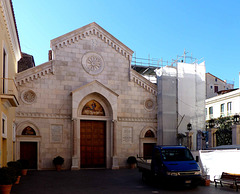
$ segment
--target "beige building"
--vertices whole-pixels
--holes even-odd
[[[131,68],[131,60],[133,51],[106,31],[96,23],[92,23],[83,27],[52,40],[49,55],[49,62],[37,66],[18,73],[16,79],[19,92],[19,106],[16,113],[16,158],[29,159],[31,168],[40,169],[53,169],[52,159],[59,155],[65,158],[64,169],[96,168],[100,167],[116,169],[125,166],[127,157],[133,155],[148,156],[157,140],[157,99],[157,86],[146,79]]]
[[[225,79],[224,81],[213,75],[209,73],[206,73],[206,99],[208,99],[218,95],[218,92],[225,90],[229,90],[234,88],[234,83],[228,83]]]
[[[18,105],[18,96],[15,79],[15,75],[17,71],[17,61],[21,58],[21,54],[20,47],[13,9],[11,0],[0,0],[0,67],[1,65],[0,72],[1,77],[0,82],[0,118],[1,116],[0,124],[1,128],[0,137],[0,167],[6,166],[7,162],[14,159],[15,153],[15,109]]]

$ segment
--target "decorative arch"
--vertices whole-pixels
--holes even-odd
[[[91,100],[85,104],[82,110],[82,115],[90,115],[101,116],[105,116],[105,112],[104,109],[100,103],[95,100]]]
[[[32,128],[35,132],[35,136],[41,136],[40,134],[39,127],[38,129],[37,125],[30,121],[24,121],[22,122],[18,124],[17,123],[16,131],[16,135],[19,136],[23,134],[27,127]]]
[[[22,135],[36,135],[36,133],[34,129],[32,127],[28,126],[24,128],[22,132]]]
[[[145,136],[143,137],[148,138],[155,138],[155,135],[152,130],[148,130],[145,134]]]
[[[155,136],[153,137],[156,138],[157,137],[156,133],[156,129],[152,127],[151,127],[147,126],[149,127],[144,127],[141,132],[140,134],[140,138],[150,138],[145,136],[146,134],[147,133]]]
[[[157,138],[156,129],[152,127],[147,126],[142,129],[140,135],[140,146],[139,144],[140,151],[139,149],[140,156],[146,158],[144,159],[148,159],[152,154],[152,152],[153,146],[157,144]]]
[[[112,115],[112,108],[110,104],[106,98],[100,94],[95,92],[84,97],[80,103],[79,101],[78,112],[78,117],[85,116],[106,116],[108,117]]]

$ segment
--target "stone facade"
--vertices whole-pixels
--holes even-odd
[[[83,136],[81,137],[84,121],[89,121],[93,123],[100,121],[104,122],[104,167],[109,168],[117,168],[126,166],[126,160],[128,156],[137,155],[143,156],[144,152],[144,144],[151,143],[156,143],[157,117],[156,91],[157,87],[139,74],[131,69],[131,59],[133,51],[126,46],[102,28],[97,23],[93,23],[59,37],[51,41],[51,61],[24,71],[17,74],[16,79],[19,91],[20,105],[17,109],[16,119],[17,127],[17,158],[21,158],[22,152],[21,148],[24,142],[35,142],[37,151],[36,154],[36,169],[49,169],[53,168],[52,159],[58,155],[60,155],[65,158],[64,169],[78,169],[82,168],[83,159],[83,152],[81,147],[84,141]],[[88,107],[88,112],[95,110],[94,114],[83,114],[83,110],[88,103],[94,101],[103,111],[105,115],[98,115],[94,107]],[[35,131],[35,135],[26,135],[22,133],[26,127],[30,127]],[[145,137],[146,131],[152,131],[153,137]]]

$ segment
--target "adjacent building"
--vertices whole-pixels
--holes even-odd
[[[206,120],[209,120],[215,118],[228,116],[232,116],[236,114],[240,114],[240,90],[238,89],[234,89],[230,88],[232,89],[228,89],[217,92],[217,96],[207,99],[206,98],[205,110]],[[240,78],[240,73],[239,76]]]
[[[218,95],[218,92],[223,91],[234,89],[234,85],[233,81],[232,83],[225,81],[227,80],[222,80],[215,76],[210,73],[206,73],[206,99],[213,97]]]
[[[0,136],[0,167],[5,166],[8,161],[14,160],[15,152],[15,130],[16,126],[15,121],[15,109],[18,105],[18,93],[15,80],[15,75],[17,71],[17,63],[21,56],[21,52],[20,47],[14,14],[12,3],[10,0],[0,0],[0,67],[1,65],[0,72],[0,115],[1,119],[0,122],[1,129]]]

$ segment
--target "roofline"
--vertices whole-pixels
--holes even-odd
[[[17,37],[18,42],[20,51],[21,58],[22,56],[22,54],[20,42],[18,31],[16,21],[14,10],[12,2],[12,0],[10,0],[10,3],[13,16],[14,23]]]
[[[88,37],[90,35],[94,35],[107,44],[119,53],[126,57],[127,59],[131,61],[134,51],[132,50],[107,31],[97,24],[97,23],[93,22],[89,24],[77,29],[60,36],[50,41],[50,46],[52,50],[58,49],[68,45],[73,44],[84,38]]]
[[[221,79],[208,72],[209,73],[205,73],[208,74],[216,78],[225,83],[226,83],[228,82],[224,81]]]

